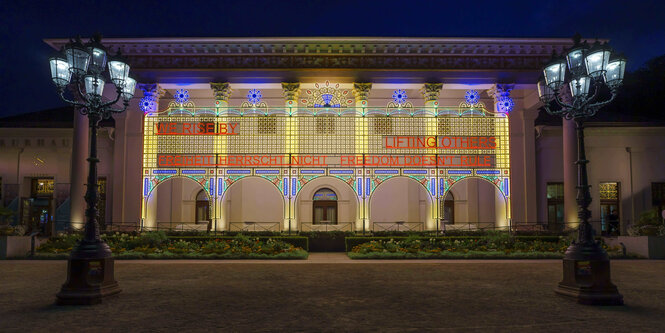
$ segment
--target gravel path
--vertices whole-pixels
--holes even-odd
[[[369,263],[337,262],[341,258],[314,256],[307,261],[255,262],[251,263],[220,261],[116,261],[116,276],[124,292],[100,305],[85,307],[60,307],[53,305],[56,293],[65,279],[66,261],[0,261],[0,332],[50,332],[93,331],[97,332],[256,331],[416,331],[439,330],[467,332],[508,331],[540,332],[613,331],[661,332],[665,330],[665,261],[616,260],[612,262],[613,280],[625,297],[624,307],[593,307],[580,305],[555,295],[553,290],[561,276],[561,261],[428,261],[423,263],[373,261]]]

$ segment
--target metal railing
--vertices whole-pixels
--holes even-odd
[[[494,222],[478,222],[449,224],[442,223],[432,230],[426,230],[424,222],[409,222],[397,221],[395,222],[371,222],[369,232],[438,232],[444,234],[450,232],[483,232],[487,231],[524,232],[540,232],[554,234],[568,234],[576,230],[579,224],[575,223],[519,222],[514,222],[509,225],[498,225]],[[168,222],[161,222],[153,227],[141,226],[141,222],[115,222],[107,223],[103,231],[110,232],[134,232],[160,230],[166,231],[235,232],[282,232],[281,222],[255,222],[247,221],[245,222],[231,222],[225,230],[215,230],[214,225],[208,230],[209,224],[205,223],[198,224],[192,223]],[[298,229],[305,232],[312,231],[356,231],[355,222],[340,222],[336,224],[314,224],[310,222],[299,222]],[[602,221],[590,221],[596,235],[601,236],[609,235],[607,230],[602,230]],[[69,227],[66,232],[77,232]],[[625,228],[629,229],[631,224],[627,222]]]
[[[229,222],[229,231],[234,232],[261,232],[265,231],[274,232],[281,232],[281,222],[260,222],[246,221],[244,222]]]
[[[401,232],[399,231],[410,232],[416,232],[425,231],[424,222],[413,222],[398,221],[394,222],[371,222],[371,228],[372,232],[394,231]]]
[[[300,222],[300,231],[302,232],[321,231],[325,232],[332,231],[354,231],[354,222],[339,222],[335,224],[330,223],[322,224],[316,224],[309,222]]]

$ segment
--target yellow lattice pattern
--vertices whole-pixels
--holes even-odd
[[[618,200],[618,184],[615,182],[609,182],[605,183],[599,183],[600,199],[603,200]]]
[[[155,168],[158,154],[359,154],[378,154],[382,155],[397,154],[446,154],[450,155],[463,154],[481,154],[496,155],[496,168],[509,168],[509,151],[508,118],[504,116],[488,117],[476,116],[468,117],[450,116],[428,117],[390,116],[368,117],[367,121],[361,121],[362,117],[356,116],[296,116],[297,120],[293,131],[289,131],[287,127],[289,117],[284,115],[262,116],[222,116],[161,115],[146,117],[144,131],[144,168]],[[492,136],[496,137],[496,149],[419,149],[415,148],[395,149],[385,148],[384,139],[386,135],[397,136]],[[155,135],[156,124],[160,122],[193,122],[238,123],[238,135]],[[363,125],[367,128],[355,128]]]

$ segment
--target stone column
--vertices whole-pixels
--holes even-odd
[[[427,134],[430,136],[437,136],[437,121],[436,114],[439,103],[438,100],[442,87],[443,83],[425,83],[421,90],[425,103],[425,107],[429,108],[433,115],[427,118],[426,121]],[[430,207],[430,211],[431,221],[427,222],[434,222],[425,226],[428,230],[437,229],[441,219],[440,204],[441,199],[439,195],[433,195],[431,201],[435,207]],[[436,172],[435,179],[436,184],[435,189],[438,189],[439,179],[438,180],[439,173],[437,167],[435,171]],[[437,149],[433,149],[428,152],[437,155]]]
[[[577,166],[575,163],[577,160],[577,141],[576,126],[574,120],[562,119],[562,136],[563,158],[563,176],[564,198],[564,218],[563,222],[569,227],[576,227],[579,220],[577,214],[577,204],[576,200],[577,190]],[[560,92],[560,97],[565,103],[572,104],[572,98],[568,85],[562,85]]]
[[[533,122],[530,129],[525,129],[525,110],[521,107],[515,107],[509,114],[509,142],[502,142],[499,144],[508,144],[510,151],[511,180],[510,204],[506,203],[502,192],[497,187],[495,190],[495,222],[498,227],[505,228],[520,222],[535,222],[535,206],[532,221],[527,215],[527,204],[526,199],[528,191],[535,191],[535,136],[531,133],[532,141],[530,148],[526,147],[526,138],[529,131],[533,132]],[[497,84],[487,91],[488,95],[494,99],[494,113],[504,113],[508,111],[501,107],[500,102],[508,99],[512,100],[510,93],[514,89],[514,85],[510,84]],[[533,160],[532,177],[526,175],[527,171],[526,162],[529,158]],[[533,178],[533,187],[530,189],[527,188],[527,178]],[[511,221],[506,220],[506,215],[510,216]],[[533,204],[535,205],[535,196],[532,195],[533,199]],[[533,151],[528,154],[527,151]]]
[[[148,206],[147,198],[143,198],[143,183],[142,179],[146,176],[143,171],[142,163],[143,143],[143,118],[147,112],[157,112],[160,110],[159,103],[160,98],[164,95],[164,90],[156,83],[150,84],[139,84],[138,88],[142,91],[143,95],[139,103],[144,110],[133,108],[128,110],[124,129],[125,135],[124,145],[125,151],[125,161],[123,219],[127,223],[143,217],[143,226],[148,228],[148,230],[158,227],[156,222],[158,205],[160,205],[157,192],[153,191],[150,195],[150,205]],[[136,192],[139,196],[133,196]]]
[[[213,92],[216,107],[219,114],[224,116],[215,118],[218,120],[216,121],[226,122],[227,120],[225,109],[229,107],[229,99],[231,96],[233,91],[229,82],[211,82],[210,86]],[[211,230],[228,230],[227,223],[224,218],[225,213],[222,206],[222,197],[215,196],[215,192],[210,194],[213,199],[211,206],[212,210],[210,213],[213,225],[211,226]],[[217,136],[214,138],[215,142],[216,152],[220,154],[227,154],[227,138],[224,136]],[[215,180],[215,191],[218,191],[219,182]]]
[[[285,105],[289,114],[286,124],[287,149],[290,155],[297,154],[298,150],[298,123],[296,113],[298,105],[298,98],[300,94],[300,82],[282,82],[283,95],[285,99]],[[291,172],[291,168],[289,168],[290,175],[287,179],[289,182],[289,187],[288,200],[285,200],[286,206],[284,210],[284,230],[288,230],[293,231],[298,230],[299,227],[295,218],[297,209],[295,196],[292,196],[293,177],[297,177],[297,175],[292,173]]]
[[[70,183],[70,223],[72,228],[77,230],[82,229],[85,223],[85,213],[86,203],[84,197],[86,190],[87,167],[88,163],[86,160],[89,154],[89,123],[88,118],[77,110],[74,110],[72,149]]]
[[[364,116],[366,108],[369,106],[368,99],[372,86],[372,83],[354,83],[353,93],[355,97],[356,115],[355,125],[356,129],[356,136],[355,155],[364,155],[367,151],[367,136],[369,133],[369,128],[368,119]],[[369,206],[369,195],[367,194],[365,189],[361,198],[356,220],[356,230],[370,230],[371,226],[369,222],[368,210]],[[362,177],[356,177],[356,181],[360,178],[363,183],[363,188],[366,183],[365,179],[372,175],[366,174]]]

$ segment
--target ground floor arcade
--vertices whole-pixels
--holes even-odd
[[[335,174],[335,170],[318,170],[325,174],[294,177],[279,177],[262,175],[260,170],[246,170],[254,174],[198,179],[194,177],[172,176],[150,185],[144,200],[144,217],[141,227],[149,229],[232,231],[415,231],[445,229],[507,229],[510,223],[509,204],[501,187],[503,180],[492,182],[490,178],[476,177],[463,177],[451,183],[447,179],[409,173],[423,170],[402,170],[400,175],[359,177]]]

